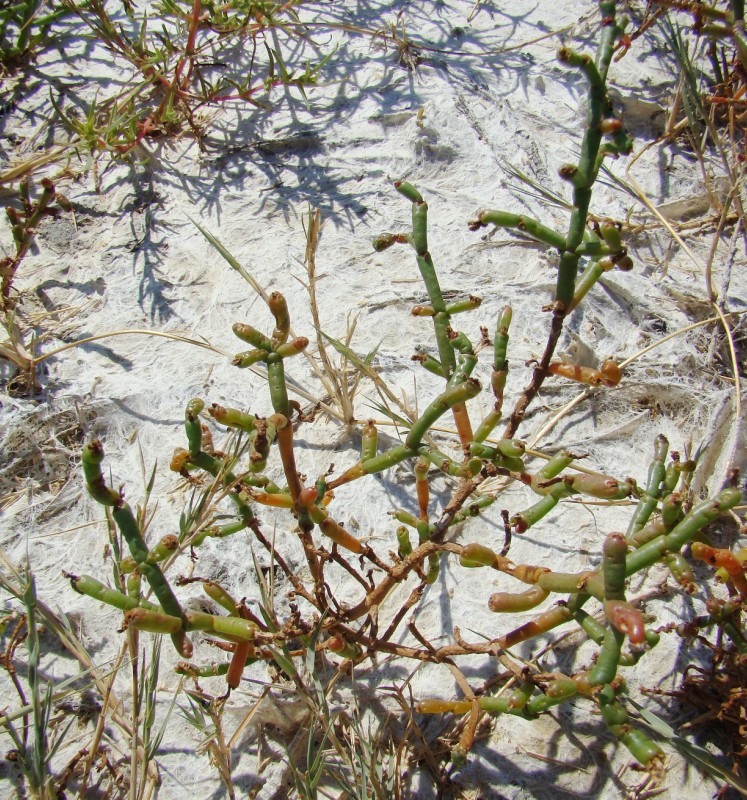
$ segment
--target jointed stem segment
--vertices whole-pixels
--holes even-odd
[[[186,619],[177,599],[158,564],[148,559],[149,552],[141,533],[140,528],[128,504],[126,504],[120,494],[107,487],[101,469],[104,452],[100,442],[94,441],[84,447],[82,458],[87,486],[90,494],[97,501],[112,508],[112,515],[119,530],[126,542],[132,556],[138,566],[139,571],[145,576],[165,612],[182,623]],[[175,646],[182,656],[189,658],[192,654],[192,645],[186,635],[183,623],[180,628],[170,631]]]
[[[632,150],[632,142],[616,117],[607,93],[606,80],[615,45],[624,32],[616,20],[614,2],[599,2],[602,19],[602,34],[595,59],[567,48],[558,51],[559,61],[583,71],[588,83],[588,116],[578,164],[564,166],[559,173],[572,184],[573,204],[568,230],[565,236],[529,217],[498,210],[481,211],[469,227],[473,230],[489,225],[518,228],[537,240],[556,248],[560,252],[550,334],[543,355],[534,370],[532,379],[515,406],[503,435],[507,437],[514,436],[525,415],[527,408],[541,387],[547,375],[563,326],[563,321],[604,271],[587,267],[583,290],[576,297],[576,281],[581,255],[590,255],[596,260],[604,258],[629,269],[629,261],[618,237],[611,232],[600,233],[603,243],[598,239],[585,242],[592,189],[605,156],[627,154]],[[604,135],[610,136],[610,141],[602,144]]]

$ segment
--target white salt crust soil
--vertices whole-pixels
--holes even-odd
[[[0,396],[0,490],[8,499],[0,517],[0,545],[10,565],[31,565],[40,600],[67,617],[103,674],[124,642],[120,612],[73,592],[62,571],[111,579],[105,512],[87,496],[78,463],[83,440],[98,436],[106,447],[105,475],[136,505],[155,465],[149,542],[174,532],[190,492],[167,467],[174,447],[185,446],[182,413],[192,396],[262,414],[272,410],[262,377],[230,366],[231,355],[247,347],[230,333],[237,320],[270,332],[273,321],[262,300],[201,236],[192,219],[214,234],[265,290],[285,293],[295,332],[315,342],[303,263],[307,209],[320,208],[323,226],[317,253],[316,291],[323,331],[340,340],[358,319],[350,346],[361,356],[378,347],[373,366],[395,395],[423,411],[442,383],[409,359],[415,351],[435,352],[431,323],[409,309],[428,300],[409,246],[375,253],[370,240],[380,232],[410,229],[410,204],[391,185],[398,178],[414,183],[429,203],[429,244],[444,292],[482,297],[481,308],[456,320],[474,342],[484,324],[492,337],[501,307],[513,306],[506,408],[512,408],[545,344],[557,253],[504,230],[469,232],[466,222],[486,206],[528,214],[565,233],[568,211],[524,191],[511,166],[566,199],[571,195],[557,168],[578,157],[587,89],[582,76],[555,59],[561,43],[593,52],[599,15],[591,3],[371,2],[304,5],[301,19],[370,29],[404,25],[408,38],[431,48],[408,54],[368,35],[321,26],[306,46],[309,58],[334,51],[307,103],[292,89],[271,92],[272,113],[237,103],[203,111],[204,139],[150,140],[127,161],[101,157],[93,170],[84,153],[45,169],[74,208],[43,224],[15,282],[26,315],[37,313],[45,350],[114,330],[147,329],[201,339],[221,352],[142,334],[104,338],[46,360],[38,397]],[[626,366],[620,386],[594,392],[549,424],[584,387],[555,377],[547,380],[518,434],[547,455],[564,448],[586,455],[584,467],[644,485],[656,435],[665,434],[675,450],[707,448],[693,488],[701,495],[720,489],[730,468],[744,465],[744,435],[737,413],[737,388],[722,327],[712,322],[667,339],[671,333],[713,317],[704,270],[715,231],[713,187],[721,172],[715,158],[704,173],[683,142],[656,143],[676,88],[672,57],[653,30],[610,70],[611,91],[642,153],[625,176],[631,158],[607,163],[613,173],[636,185],[686,237],[687,253],[645,205],[606,178],[595,188],[592,212],[641,226],[626,239],[635,269],[607,273],[567,323],[558,353],[583,365],[625,359],[661,342]],[[485,726],[464,767],[449,770],[450,782],[438,789],[425,762],[400,764],[411,797],[547,798],[632,796],[644,777],[583,699],[531,721],[502,717]],[[244,726],[230,755],[237,797],[283,798],[292,795],[289,761],[303,763],[310,720],[305,707],[265,665],[256,664],[225,705],[226,736]],[[44,54],[15,93],[15,109],[3,121],[2,159],[6,168],[64,141],[66,132],[42,116],[50,78],[72,107],[129,76],[108,54],[79,39]],[[455,625],[471,641],[499,636],[535,614],[495,615],[486,608],[490,593],[523,588],[500,572],[462,569],[455,558],[443,558],[439,577],[410,612],[420,632],[437,647],[453,640]],[[510,559],[573,573],[598,565],[605,535],[627,528],[632,506],[564,502],[511,545]],[[389,687],[397,686],[408,699],[464,697],[448,667],[379,656],[340,680],[328,699],[334,713],[357,706],[372,731],[386,722],[396,734],[407,722]],[[329,511],[384,558],[396,548],[393,508],[417,511],[411,469],[402,466],[341,488]],[[177,709],[188,701],[178,696],[157,759],[160,799],[227,797],[196,732]],[[270,559],[247,531],[200,546],[196,562],[183,554],[168,573],[214,578],[256,610],[260,595],[252,552],[266,569]],[[708,650],[672,634],[625,674],[632,697],[671,721],[682,718],[676,705],[645,696],[640,688],[676,689],[687,663],[704,663]],[[312,480],[334,463],[335,475],[358,460],[360,434],[321,414],[297,430],[299,469]],[[654,629],[703,610],[703,596],[684,596],[659,568],[631,580],[630,597],[658,594],[645,608]],[[724,310],[745,310],[747,289],[743,240],[724,229],[711,278]],[[452,532],[453,541],[503,545],[502,508],[516,514],[536,500],[528,488],[512,483],[484,517]],[[668,761],[660,784],[664,797],[710,798],[718,786],[666,746]],[[303,580],[309,577],[290,515],[260,512],[263,529]],[[589,665],[597,649],[576,636],[538,659],[539,669],[573,671]],[[50,636],[42,636],[44,676],[56,684],[82,669]],[[328,397],[301,356],[287,364],[305,410]],[[180,683],[172,668],[180,658],[164,640],[157,714],[164,720]],[[457,661],[474,690],[503,669],[493,657]],[[356,396],[357,419],[383,419],[372,383],[363,378]],[[72,728],[54,763],[58,769],[91,738],[91,722]],[[362,588],[344,572],[330,569],[331,587],[344,603],[358,602]],[[105,741],[115,762],[131,747],[115,724],[106,724]],[[414,716],[431,743],[453,718]],[[515,657],[532,660],[554,639],[546,635],[516,648]],[[412,580],[381,608],[380,628],[414,587]],[[434,519],[449,495],[450,481],[434,476]],[[19,701],[5,673],[0,674],[1,705],[13,709]],[[195,635],[195,664],[223,658]],[[13,796],[16,771],[0,765],[0,795]],[[206,605],[197,585],[177,590],[188,608]],[[279,616],[287,615],[289,585],[279,580],[274,595]],[[125,667],[114,685],[126,707],[130,681]],[[471,405],[478,420],[492,403],[487,389]],[[219,678],[201,680],[203,690],[218,696],[226,684]],[[490,358],[485,350],[476,372],[488,387]],[[734,316],[738,359],[745,325]],[[2,227],[3,251],[12,252],[10,230]],[[417,645],[403,623],[398,641]],[[382,433],[398,441],[402,432],[381,426]],[[412,70],[399,56],[420,61]]]

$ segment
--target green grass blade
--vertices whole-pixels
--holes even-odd
[[[363,360],[350,348],[340,341],[328,335],[322,331],[320,331],[323,337],[342,355],[363,373],[370,377],[371,373],[376,374],[370,365],[377,352],[382,342],[380,342]]]
[[[372,402],[368,402],[367,407],[374,409],[387,418],[409,430],[412,423],[408,420],[392,411],[387,407],[382,404]]]
[[[207,241],[217,250],[227,263],[243,277],[260,297],[267,303],[269,298],[266,292],[235,258],[221,242],[192,218],[188,216],[193,225],[197,228]]]
[[[637,711],[646,725],[655,733],[664,739],[690,764],[706,772],[716,780],[725,782],[747,797],[747,782],[732,772],[730,768],[718,761],[710,752],[679,735],[669,724],[631,699],[626,697],[626,702],[630,703]]]

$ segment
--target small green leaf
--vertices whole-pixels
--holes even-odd
[[[294,664],[291,658],[276,648],[268,647],[268,650],[272,653],[273,659],[278,666],[288,675],[293,678],[299,678],[298,674]]]

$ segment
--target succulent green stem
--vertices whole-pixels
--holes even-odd
[[[543,693],[539,693],[533,696],[527,704],[527,711],[532,715],[537,715],[569,699],[578,693],[578,688],[574,680],[570,677],[565,675],[559,674],[548,684]]]
[[[589,683],[594,686],[607,684],[614,680],[618,669],[621,654],[621,650],[624,639],[624,634],[615,628],[610,627],[605,630],[605,634],[597,660],[589,675]]]
[[[632,727],[629,720],[629,715],[620,702],[614,689],[608,685],[598,694],[598,702],[602,717],[610,730],[626,747],[639,763],[645,766],[650,766],[655,761],[663,761],[664,757],[662,750],[641,731]]]
[[[481,390],[481,385],[476,379],[470,378],[464,382],[447,389],[432,402],[417,421],[413,424],[405,441],[405,447],[413,452],[418,449],[422,439],[439,417],[452,407],[475,397]]]
[[[378,444],[378,431],[373,421],[369,420],[364,427],[361,436],[361,462],[364,462],[376,456]]]
[[[75,591],[124,611],[130,610],[139,606],[155,611],[162,611],[159,607],[145,600],[125,594],[115,589],[108,587],[93,577],[87,575],[77,576],[65,572],[65,576],[69,579],[72,587]]]
[[[574,491],[563,482],[560,482],[553,485],[544,497],[543,497],[536,503],[523,511],[515,515],[511,519],[511,523],[519,533],[522,533],[545,517],[558,503],[561,499],[570,496]]]
[[[400,558],[404,559],[412,553],[412,545],[408,528],[402,525],[398,526],[396,534],[398,542],[398,553]]]
[[[473,477],[479,473],[482,466],[482,460],[479,458],[472,458],[463,463],[456,461],[445,454],[432,447],[422,446],[418,451],[421,456],[437,467],[442,471],[454,477],[469,478]]]
[[[100,468],[104,453],[101,443],[94,440],[84,448],[82,461],[86,480],[91,496],[98,502],[111,507],[114,520],[142,574],[148,581],[161,606],[166,614],[184,621],[184,614],[176,597],[158,565],[148,560],[149,552],[136,519],[129,506],[117,492],[107,488]],[[192,647],[183,630],[172,632],[172,639],[178,651],[185,657],[191,657]]]
[[[654,448],[654,458],[649,468],[647,483],[644,495],[641,499],[630,522],[627,533],[629,538],[641,529],[646,523],[655,509],[661,494],[661,489],[665,476],[665,461],[669,447],[669,442],[662,434],[656,437]]]
[[[515,228],[525,233],[538,241],[545,243],[562,251],[565,247],[566,241],[564,236],[528,216],[497,210],[484,210],[479,213],[476,221],[470,224],[473,229],[490,225],[494,225],[504,228]]]
[[[202,439],[202,429],[199,415],[204,407],[204,402],[198,398],[190,400],[185,410],[185,427],[189,448],[190,456],[194,457],[201,451]]]
[[[274,350],[285,343],[288,337],[290,328],[290,318],[286,301],[284,296],[279,292],[274,292],[269,296],[268,303],[269,308],[275,320],[275,328],[272,335],[271,344]]]
[[[728,488],[721,491],[715,498],[706,500],[695,506],[675,528],[667,534],[659,536],[630,553],[627,558],[626,573],[629,576],[656,562],[666,553],[677,552],[687,543],[691,541],[700,530],[715,520],[721,513],[734,507],[740,502],[741,494],[737,488]]]

